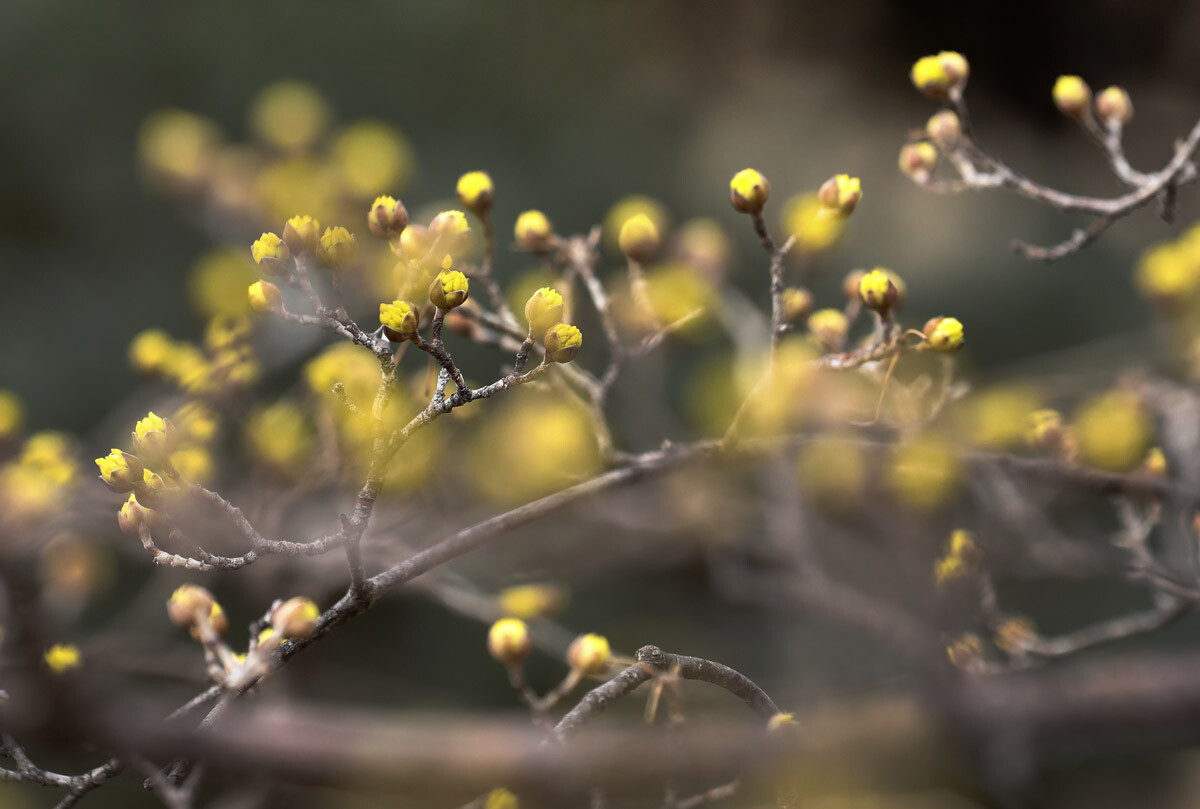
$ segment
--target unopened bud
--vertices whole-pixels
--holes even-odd
[[[310,599],[302,597],[294,597],[282,603],[272,611],[270,618],[271,627],[283,638],[290,640],[301,640],[307,638],[314,632],[316,623],[320,616],[320,611],[316,604]]]
[[[487,642],[488,651],[495,660],[506,665],[516,665],[523,661],[532,649],[532,641],[525,621],[513,618],[505,618],[495,622],[489,630]]]
[[[1133,117],[1133,108],[1131,99],[1126,90],[1117,86],[1111,86],[1100,92],[1096,98],[1095,107],[1098,117],[1109,126],[1123,126],[1129,123]]]
[[[607,670],[611,660],[611,650],[608,640],[603,636],[595,634],[586,634],[576,638],[568,648],[567,657],[568,664],[577,672],[590,675],[601,674]]]
[[[743,213],[756,213],[760,212],[768,200],[770,192],[770,184],[763,174],[754,169],[746,168],[734,175],[730,182],[731,196],[731,203],[736,210]]]
[[[379,238],[390,240],[399,237],[408,224],[408,214],[404,205],[391,196],[384,195],[376,198],[368,211],[368,226],[371,233]]]

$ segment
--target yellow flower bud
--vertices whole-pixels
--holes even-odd
[[[319,221],[312,216],[302,215],[296,215],[286,221],[282,234],[282,239],[293,255],[311,252],[315,249],[321,233]]]
[[[813,313],[808,320],[808,329],[823,351],[828,352],[840,351],[844,346],[848,330],[848,322],[844,313],[839,310],[831,308],[826,308]]]
[[[481,215],[491,208],[494,200],[494,188],[492,180],[488,174],[482,171],[473,171],[463,174],[458,181],[456,187],[457,196],[462,205],[477,214]]]
[[[902,147],[898,163],[901,171],[918,183],[927,183],[938,163],[939,155],[937,147],[928,141],[920,141],[915,143],[909,143]]]
[[[1149,449],[1143,461],[1139,470],[1140,474],[1151,477],[1165,478],[1169,472],[1167,461],[1164,453],[1161,447],[1156,446]]]
[[[930,117],[926,125],[926,133],[930,140],[940,148],[944,150],[951,149],[957,145],[962,135],[961,123],[956,113],[950,110],[942,110]]]
[[[978,667],[983,662],[983,646],[980,637],[974,633],[967,633],[954,640],[947,648],[947,654],[952,665],[963,669],[970,670]]]
[[[282,637],[289,640],[301,640],[310,636],[315,629],[316,623],[320,616],[320,611],[317,605],[310,599],[302,597],[294,597],[282,603],[273,610],[270,617],[271,627]]]
[[[435,238],[448,239],[465,237],[469,230],[469,224],[463,212],[456,210],[450,210],[439,213],[430,223],[429,231]]]
[[[19,430],[22,424],[24,416],[24,410],[20,399],[12,392],[5,390],[0,390],[0,438],[11,436]]]
[[[144,467],[141,461],[136,456],[115,448],[106,456],[94,460],[99,468],[101,479],[114,491],[118,493],[125,493],[131,491],[137,483],[142,480]]]
[[[494,659],[505,665],[517,665],[528,655],[532,648],[532,642],[527,626],[524,621],[514,618],[504,618],[495,622],[489,630],[487,642],[488,651]]]
[[[152,490],[161,490],[168,487],[166,481],[159,475],[148,469],[143,469],[143,482],[145,486]],[[173,487],[179,485],[172,482]]]
[[[278,287],[272,283],[260,280],[250,285],[248,289],[248,299],[251,306],[254,310],[261,313],[278,310],[282,307],[282,296]]]
[[[1019,653],[1027,649],[1029,645],[1036,637],[1036,629],[1032,621],[1026,617],[1020,616],[1008,616],[997,627],[994,638],[996,647],[1009,654]]]
[[[927,343],[934,351],[944,354],[953,354],[961,348],[965,341],[963,325],[956,318],[938,316],[927,321],[923,330]]]
[[[1124,391],[1115,391],[1090,400],[1081,407],[1075,418],[1075,431],[1082,460],[1090,465],[1110,471],[1123,472],[1136,467],[1143,459],[1152,439],[1152,423],[1136,396]]]
[[[936,98],[944,98],[955,83],[954,79],[945,61],[938,56],[926,56],[917,60],[913,65],[910,71],[910,79],[916,88],[927,95]]]
[[[81,665],[81,654],[78,648],[72,644],[55,644],[44,653],[44,661],[54,674],[60,675],[67,671],[77,668]]]
[[[777,733],[788,727],[797,725],[794,713],[788,713],[777,713],[770,718],[767,723],[767,729],[769,733]]]
[[[167,603],[168,616],[172,622],[181,627],[192,627],[200,617],[211,615],[216,604],[213,594],[205,588],[191,584],[185,584],[176,589],[172,594]]]
[[[515,222],[514,235],[517,243],[524,249],[536,252],[545,251],[551,244],[553,237],[553,227],[545,214],[538,210],[527,210],[520,214]]]
[[[748,168],[736,173],[730,181],[731,196],[731,203],[736,210],[743,213],[756,213],[760,212],[768,200],[770,192],[770,184],[764,176],[756,170]]]
[[[276,234],[268,232],[252,243],[252,257],[261,270],[268,275],[286,275],[289,271],[289,262],[292,255],[287,244]]]
[[[611,652],[609,642],[605,637],[595,634],[586,634],[576,638],[568,648],[567,660],[572,669],[580,673],[588,675],[595,675],[604,673],[608,669],[611,659]]]
[[[462,304],[467,300],[469,293],[469,285],[468,280],[462,272],[453,270],[442,270],[433,280],[429,288],[429,299],[434,305],[443,310],[450,310]]]
[[[130,493],[128,500],[124,503],[118,512],[118,523],[121,530],[128,535],[135,536],[139,535],[141,525],[151,516],[152,511],[139,503],[135,493]]]
[[[964,86],[969,76],[969,63],[963,55],[954,51],[941,51],[937,55],[945,72],[949,77],[952,84],[959,87]]]
[[[1096,97],[1095,106],[1097,114],[1102,121],[1110,126],[1124,126],[1132,120],[1134,111],[1130,97],[1126,90],[1118,86],[1111,86],[1101,91]]]
[[[518,585],[504,589],[497,595],[497,601],[500,608],[507,617],[527,619],[548,615],[559,611],[566,603],[568,596],[567,591],[561,586],[550,583]]]
[[[660,235],[657,227],[651,219],[645,214],[636,214],[625,221],[620,230],[618,241],[621,250],[631,259],[640,263],[646,262],[657,252],[660,242]]]
[[[860,298],[865,306],[882,314],[888,312],[895,304],[899,296],[899,290],[888,272],[882,268],[876,268],[864,275],[860,281],[858,290]]]
[[[483,809],[519,809],[520,804],[516,795],[508,790],[503,788],[496,788],[489,793],[484,803]]]
[[[174,451],[178,442],[176,431],[172,423],[151,411],[147,416],[137,422],[132,435],[134,448],[138,455],[143,456],[152,460],[157,460]]]
[[[560,293],[549,287],[541,287],[527,301],[524,312],[529,325],[529,334],[542,334],[562,320],[564,302]]]
[[[1063,429],[1063,420],[1061,415],[1058,411],[1051,409],[1042,409],[1030,413],[1027,419],[1027,426],[1025,434],[1026,443],[1033,449],[1046,449],[1056,443]]]
[[[419,313],[415,305],[407,301],[397,300],[391,303],[381,303],[379,309],[379,319],[382,325],[385,336],[392,342],[402,342],[411,338],[416,334],[419,323]]]
[[[390,196],[384,195],[376,198],[368,210],[368,225],[370,232],[378,238],[391,239],[398,238],[408,225],[408,213],[403,204]]]
[[[326,228],[316,245],[316,255],[319,261],[327,268],[336,273],[345,269],[355,261],[359,252],[359,246],[356,237],[345,228],[340,226]]]
[[[573,325],[559,323],[546,331],[543,340],[547,360],[551,362],[565,363],[573,360],[577,355],[582,343],[581,331]]]
[[[860,179],[846,174],[838,174],[825,182],[821,187],[818,193],[818,199],[826,210],[839,216],[845,217],[851,215],[862,198],[861,184]]]
[[[1087,113],[1090,107],[1092,96],[1090,88],[1082,78],[1076,75],[1063,75],[1058,77],[1052,91],[1052,96],[1055,104],[1061,112],[1069,117],[1080,117]]]
[[[796,325],[804,323],[812,312],[814,305],[814,298],[808,290],[796,287],[788,287],[783,291],[782,300],[784,317],[789,323]]]
[[[165,369],[175,350],[175,346],[169,335],[160,330],[152,329],[141,332],[135,336],[129,347],[129,358],[131,366],[141,374],[157,374]]]

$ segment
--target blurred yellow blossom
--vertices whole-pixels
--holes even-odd
[[[74,644],[55,644],[44,653],[44,661],[54,674],[59,674],[77,668],[81,665],[82,659],[79,649]]]
[[[250,110],[250,125],[255,134],[269,145],[286,150],[296,150],[311,146],[323,135],[329,119],[329,111],[323,98],[315,88],[308,84],[296,81],[286,81],[272,84],[264,88],[253,101]]]
[[[303,411],[292,402],[282,400],[271,405],[257,408],[247,417],[245,432],[248,447],[253,455],[279,471],[297,476],[303,472],[313,448],[314,440],[313,432]]]
[[[837,242],[844,230],[847,219],[832,213],[821,204],[816,193],[802,193],[790,197],[783,205],[781,218],[783,230],[796,238],[796,248],[801,251],[815,252],[827,249]]]
[[[938,507],[954,494],[961,480],[961,467],[953,448],[942,438],[932,435],[924,435],[900,444],[891,452],[886,469],[886,479],[890,489],[900,502],[919,509],[930,509]]]
[[[466,451],[470,461],[466,467],[476,488],[487,497],[499,503],[523,502],[587,478],[598,470],[600,461],[592,426],[587,414],[578,406],[558,396],[522,391],[521,395],[507,398],[490,418],[483,422]]]
[[[364,199],[370,199],[380,194],[401,192],[407,184],[412,170],[413,154],[408,140],[395,128],[381,121],[363,120],[347,126],[334,140],[332,151],[334,160],[346,189],[352,196]]]
[[[644,195],[630,195],[621,199],[611,207],[605,216],[603,226],[603,237],[607,246],[614,251],[620,250],[619,238],[622,230],[627,221],[636,216],[643,215],[648,218],[657,234],[664,234],[669,224],[669,217],[666,209],[661,202]]]
[[[1082,460],[1092,466],[1111,471],[1127,471],[1137,466],[1144,458],[1153,438],[1151,420],[1136,397],[1126,391],[1115,391],[1092,398],[1084,403],[1076,413],[1074,425]]]
[[[16,434],[22,426],[24,418],[24,409],[20,400],[15,394],[7,390],[0,390],[0,438],[5,438]]]
[[[250,309],[246,293],[247,288],[258,279],[258,271],[252,258],[241,250],[218,248],[203,254],[193,265],[188,274],[188,284],[189,298],[197,314],[205,319],[220,315],[230,316],[247,314]]]

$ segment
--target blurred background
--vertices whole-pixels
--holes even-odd
[[[325,96],[335,125],[370,118],[398,128],[412,147],[411,179],[397,190],[410,207],[449,198],[462,171],[485,168],[497,183],[496,219],[506,226],[525,208],[545,209],[562,232],[583,232],[625,195],[639,192],[662,200],[676,220],[705,214],[731,226],[738,245],[737,275],[761,295],[762,262],[749,229],[726,204],[728,176],[749,164],[768,175],[780,202],[842,170],[861,176],[867,197],[844,238],[824,263],[825,299],[852,267],[886,265],[911,281],[914,318],[952,308],[972,332],[968,361],[984,369],[1103,338],[1143,336],[1150,316],[1131,300],[1131,268],[1146,245],[1171,233],[1148,211],[1140,212],[1093,248],[1052,267],[1023,261],[1007,249],[1011,237],[1049,244],[1068,234],[1069,220],[1032,203],[997,193],[943,198],[915,188],[894,165],[899,146],[934,110],[911,86],[907,74],[914,57],[949,47],[971,58],[970,101],[983,142],[1018,169],[1063,189],[1110,194],[1120,188],[1104,170],[1103,158],[1050,103],[1049,89],[1059,73],[1079,72],[1096,88],[1119,82],[1130,90],[1138,114],[1127,135],[1132,162],[1145,170],[1161,165],[1196,113],[1197,56],[1190,44],[1200,24],[1200,5],[1179,1],[1070,3],[982,2],[951,9],[940,3],[679,2],[511,3],[438,2],[204,4],[186,9],[159,3],[103,4],[15,0],[5,5],[0,63],[13,80],[0,89],[8,114],[0,135],[7,166],[0,194],[0,262],[4,275],[0,338],[15,348],[0,355],[0,380],[29,402],[34,427],[86,428],[132,381],[121,358],[132,335],[151,325],[188,337],[202,328],[184,292],[189,267],[218,240],[138,180],[137,141],[142,122],[162,107],[189,110],[212,120],[228,142],[252,140],[248,114],[259,90],[278,80],[303,80]],[[269,223],[245,222],[226,239],[240,250]],[[56,372],[65,351],[77,357],[70,376]],[[1182,223],[1195,216],[1191,195],[1183,194]],[[522,268],[511,256],[500,263],[502,278]]]
[[[1136,294],[1135,267],[1146,248],[1191,226],[1199,211],[1192,188],[1180,194],[1179,225],[1167,226],[1146,208],[1077,255],[1051,266],[1030,262],[1009,250],[1012,237],[1049,245],[1066,237],[1077,220],[1005,193],[938,196],[914,186],[895,166],[900,145],[936,110],[908,81],[914,59],[949,48],[970,58],[969,102],[980,140],[1009,165],[1056,188],[1106,196],[1121,192],[1099,152],[1052,104],[1049,90],[1059,73],[1079,73],[1096,88],[1121,83],[1137,108],[1125,145],[1135,168],[1158,169],[1200,112],[1200,3],[1169,0],[1076,3],[772,2],[354,2],[163,3],[8,0],[0,15],[3,180],[0,193],[0,384],[26,402],[28,430],[61,429],[82,435],[87,449],[103,452],[144,402],[126,356],[132,337],[151,327],[200,342],[209,317],[232,299],[244,307],[244,283],[205,285],[206,267],[249,260],[249,244],[263,230],[279,230],[295,196],[315,192],[333,166],[352,184],[358,148],[388,162],[392,182],[376,189],[369,171],[358,196],[394,192],[419,222],[453,202],[455,181],[465,170],[486,169],[498,188],[493,212],[502,246],[519,211],[545,210],[561,233],[584,233],[631,193],[655,198],[672,222],[711,217],[731,235],[730,280],[759,306],[767,306],[766,263],[748,222],[728,206],[728,177],[748,165],[761,170],[773,184],[767,223],[779,234],[784,201],[843,171],[861,177],[865,198],[838,241],[820,254],[809,280],[820,306],[840,306],[843,275],[857,267],[888,266],[908,281],[907,323],[951,313],[966,323],[970,341],[959,364],[974,383],[1071,371],[1108,383],[1123,369],[1157,364],[1150,356],[1164,339],[1151,306]],[[607,560],[573,579],[568,626],[607,631],[626,652],[646,642],[723,659],[811,706],[828,694],[874,690],[901,675],[866,643],[849,642],[833,628],[713,598],[705,563],[680,536],[702,522],[713,535],[734,536],[740,508],[731,496],[725,523],[712,521],[713,504],[653,532],[657,499],[623,500],[621,514],[587,512],[588,525],[607,536],[649,530],[663,548],[653,565],[623,566],[636,552],[617,539]],[[293,687],[310,696],[397,708],[510,709],[513,694],[482,654],[483,626],[439,607],[435,599],[401,599],[321,651],[334,659],[372,648],[352,683],[314,658],[297,660]],[[165,183],[147,169],[148,127],[186,110],[191,136],[220,152],[227,206],[215,215],[185,183]],[[1062,774],[1057,805],[1117,805],[1151,787],[1199,795],[1192,758],[1133,762],[1126,770]],[[281,148],[255,119],[281,82],[299,82],[318,93],[319,159],[270,174],[264,167]],[[487,590],[526,579],[566,580],[579,571],[569,549],[546,553],[563,524],[531,528],[529,542],[466,561],[458,571]],[[1059,593],[1018,593],[1067,629],[1093,606],[1136,606],[1140,595],[1078,585],[1071,607],[1058,603]],[[632,403],[617,401],[615,430],[631,446],[706,432],[694,413],[644,424]],[[146,582],[148,563],[132,554],[107,572],[101,611],[82,614],[79,636],[126,615],[113,583]],[[288,346],[286,330],[259,387],[266,398],[289,389],[317,342]],[[435,537],[446,520],[428,507],[454,500],[446,489],[388,512],[387,521]],[[651,389],[677,403],[700,361],[682,351]],[[501,251],[497,271],[506,288],[524,289],[537,272],[528,256]],[[299,574],[281,568],[265,574],[272,592],[317,585],[328,569]],[[152,804],[133,789],[95,796],[98,805]],[[257,614],[258,602],[229,595],[237,627]],[[143,597],[155,607],[178,581],[165,577]],[[1166,635],[1176,644],[1193,643],[1197,629],[1184,623]],[[148,636],[134,651],[151,658],[160,638]],[[799,650],[816,648],[823,662],[808,669]],[[942,796],[908,804],[854,804],[960,806]],[[178,658],[194,664],[195,650],[179,637]],[[616,271],[622,261],[607,247],[601,269]],[[166,635],[160,613],[147,611],[145,622]],[[669,490],[686,502],[692,478]]]

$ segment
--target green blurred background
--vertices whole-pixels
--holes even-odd
[[[256,92],[274,80],[309,81],[326,95],[339,121],[376,116],[406,132],[417,153],[416,175],[403,196],[410,205],[451,196],[454,179],[465,169],[486,168],[498,184],[496,215],[502,227],[527,206],[545,209],[562,231],[583,231],[624,194],[640,192],[665,200],[676,219],[710,214],[728,223],[740,240],[739,276],[761,298],[762,262],[747,226],[727,207],[726,184],[731,172],[750,164],[769,175],[779,200],[843,170],[862,176],[866,199],[816,285],[827,301],[846,269],[883,263],[909,279],[914,317],[951,310],[967,323],[972,343],[966,361],[983,369],[1101,338],[1144,334],[1151,313],[1131,295],[1130,269],[1144,246],[1173,232],[1142,211],[1079,256],[1050,267],[1025,261],[1008,251],[1011,236],[1049,243],[1068,234],[1067,217],[1004,194],[937,197],[914,187],[894,166],[899,145],[934,109],[907,82],[912,59],[936,49],[957,48],[971,59],[970,100],[983,141],[1017,168],[1068,190],[1117,192],[1098,152],[1050,104],[1049,87],[1060,72],[1079,72],[1096,87],[1119,82],[1130,88],[1137,111],[1127,144],[1135,166],[1156,168],[1197,111],[1199,5],[1185,2],[1004,3],[634,2],[405,2],[103,3],[10,0],[0,14],[4,175],[0,190],[0,341],[0,386],[14,388],[30,405],[33,427],[88,428],[133,380],[123,357],[130,336],[153,324],[184,337],[199,331],[182,290],[186,269],[212,240],[139,182],[134,147],[144,117],[163,106],[188,109],[214,119],[232,141],[247,139],[246,109]],[[1184,192],[1180,220],[1195,218],[1192,195]],[[502,258],[501,275],[517,266]]]

